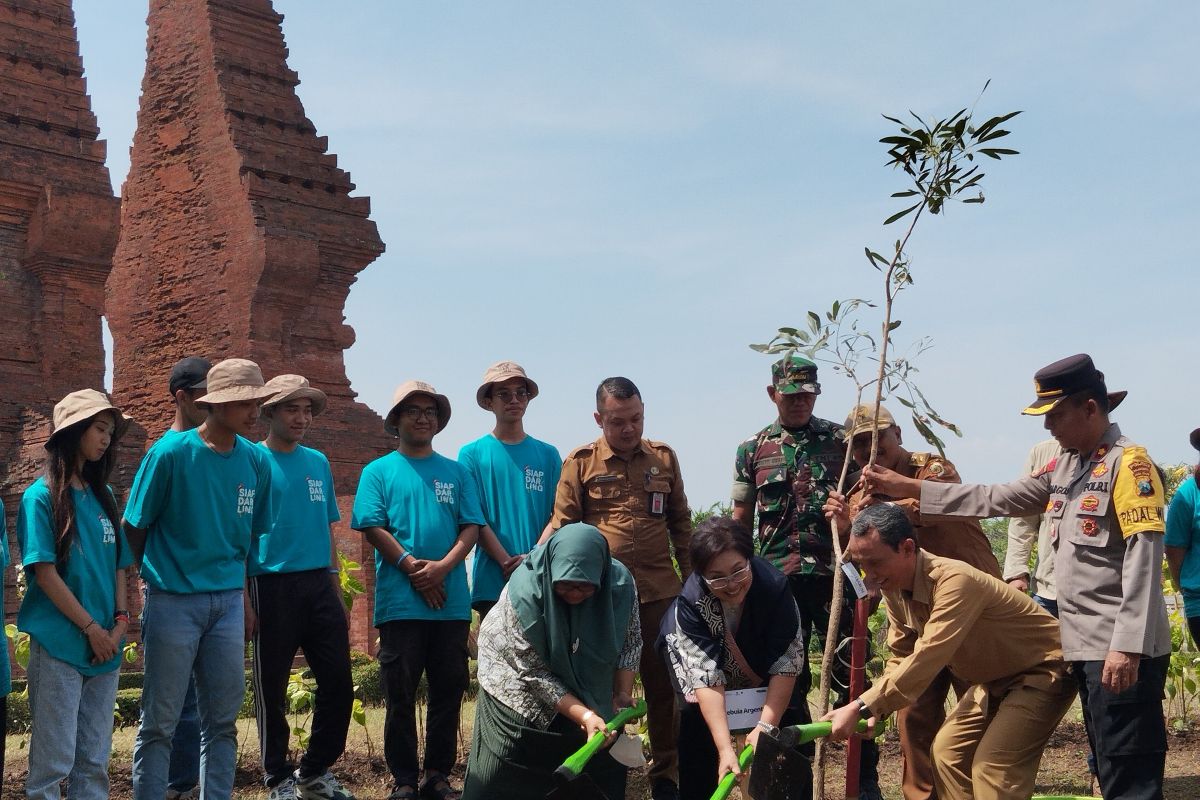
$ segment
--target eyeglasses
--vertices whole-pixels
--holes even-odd
[[[501,401],[505,403],[509,402],[515,398],[522,401],[530,399],[530,393],[524,388],[513,391],[505,390],[496,390],[492,394]]]
[[[734,586],[739,586],[747,581],[751,576],[751,567],[748,563],[746,566],[734,572],[728,576],[724,577],[710,579],[706,577],[702,578],[707,586],[711,589],[721,590]]]
[[[423,418],[433,420],[437,420],[439,415],[437,407],[425,407],[425,408],[409,406],[401,409],[400,414],[407,419],[413,421]]]

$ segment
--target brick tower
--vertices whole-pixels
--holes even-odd
[[[355,399],[344,366],[344,350],[354,342],[354,332],[344,321],[344,304],[355,276],[385,249],[369,215],[369,198],[349,196],[354,186],[307,117],[295,91],[300,79],[287,65],[281,17],[268,0],[150,0],[147,58],[130,171],[122,193],[121,229],[108,286],[107,311],[114,339],[114,394],[154,440],[169,425],[173,414],[166,385],[170,365],[185,355],[252,358],[268,377],[285,372],[303,374],[330,396],[329,409],[316,421],[310,443],[329,455],[345,522],[362,465],[392,448],[379,416]],[[338,548],[362,564],[370,590],[369,546],[343,522],[338,531]],[[354,647],[366,650],[370,642],[370,591],[356,603],[351,635]]]
[[[105,282],[117,236],[119,209],[104,162],[106,153],[86,89],[70,0],[9,0],[0,5],[0,487],[11,535],[20,494],[41,470],[53,404],[68,392],[82,388],[103,389],[104,361],[101,332]],[[16,611],[11,597],[6,608]]]

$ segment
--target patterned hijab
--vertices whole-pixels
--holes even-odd
[[[611,558],[607,542],[594,526],[576,523],[559,529],[546,543],[532,551],[510,579],[507,589],[509,598],[526,637],[554,675],[585,703],[607,719],[613,715],[612,698],[614,673],[618,657],[623,647],[635,596],[634,582],[627,569]],[[554,583],[559,581],[586,582],[598,587],[592,596],[578,604],[568,604],[554,593]]]

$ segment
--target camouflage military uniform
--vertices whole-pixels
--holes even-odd
[[[788,576],[800,613],[807,660],[810,641],[814,633],[823,649],[828,628],[833,581],[833,551],[831,526],[821,510],[830,492],[835,490],[844,457],[844,433],[841,425],[812,416],[809,424],[798,430],[788,430],[776,421],[742,444],[737,450],[732,500],[756,504],[758,527],[756,541],[759,553]],[[840,705],[848,701],[848,649],[846,663],[835,659],[833,681]],[[848,592],[840,623],[840,639],[850,638],[853,630],[853,594]],[[805,693],[812,686],[808,668],[797,678]]]
[[[790,431],[776,421],[740,445],[737,451],[732,499],[744,502],[756,501],[758,520],[757,542],[760,555],[770,561],[786,575],[832,575],[833,546],[831,529],[821,510],[830,492],[835,490],[845,452],[843,428],[832,422],[814,417],[802,430]]]

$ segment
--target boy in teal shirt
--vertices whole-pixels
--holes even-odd
[[[185,698],[189,676],[195,673],[201,720],[201,797],[224,800],[232,796],[237,744],[236,718],[245,692],[243,665],[244,641],[255,632],[256,619],[248,603],[244,603],[245,563],[255,538],[270,531],[275,516],[271,500],[271,469],[268,456],[245,437],[253,435],[262,400],[275,392],[265,387],[258,365],[243,359],[227,359],[212,367],[207,376],[207,393],[195,401],[208,409],[205,421],[197,428],[160,439],[145,456],[133,483],[123,522],[136,557],[144,554],[141,573],[148,586],[143,644],[145,664],[141,722],[134,750],[133,779],[135,800],[161,800],[166,795],[171,739]]]
[[[271,427],[267,439],[259,445],[271,463],[273,504],[279,511],[272,530],[254,543],[247,566],[251,602],[259,621],[253,649],[255,705],[263,767],[270,800],[354,800],[329,770],[344,750],[353,702],[347,618],[343,603],[331,524],[340,519],[330,466],[325,454],[300,444],[314,420],[326,408],[327,396],[299,375],[279,375],[265,385],[276,393],[263,404],[263,414]],[[287,688],[294,658],[300,649],[317,682],[311,732],[305,752],[295,772],[288,757],[291,728],[287,720]]]
[[[457,459],[475,481],[486,523],[480,528],[479,543],[474,556],[471,589],[472,608],[480,614],[481,622],[495,604],[508,578],[538,541],[551,517],[562,461],[556,448],[525,433],[523,419],[530,401],[538,395],[538,387],[521,366],[511,361],[501,361],[489,367],[477,392],[477,403],[495,416],[496,423],[491,433],[463,446]]]
[[[362,471],[354,504],[351,526],[362,532],[376,550],[375,624],[380,632],[381,675],[387,708],[384,736],[385,757],[394,782],[393,798],[415,797],[420,773],[415,712],[417,687],[423,672],[428,680],[428,709],[421,795],[443,796],[453,791],[447,781],[456,760],[459,710],[468,682],[466,639],[470,622],[470,599],[463,560],[477,540],[479,525],[483,523],[473,480],[459,464],[432,451],[432,439],[450,419],[450,401],[425,382],[410,381],[397,388],[384,430],[399,438],[397,450],[368,464]]]

